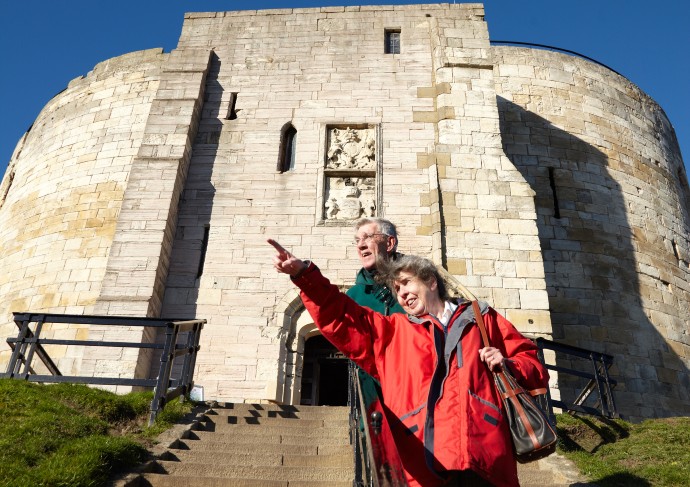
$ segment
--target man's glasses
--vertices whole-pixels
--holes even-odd
[[[361,237],[355,237],[352,244],[359,245],[362,243],[366,243],[374,237],[383,235],[384,236],[389,236],[386,234],[382,233],[366,234],[366,233]]]

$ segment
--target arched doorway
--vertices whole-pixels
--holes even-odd
[[[310,405],[346,406],[348,399],[348,359],[320,334],[307,339],[305,344],[301,385],[301,399],[300,404]]]

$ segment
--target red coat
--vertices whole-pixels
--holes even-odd
[[[380,381],[388,418],[410,486],[436,486],[444,484],[443,471],[471,469],[497,486],[518,486],[517,472],[508,425],[490,373],[479,357],[478,351],[483,345],[468,302],[460,303],[451,320],[447,332],[435,317],[429,315],[416,318],[400,314],[385,316],[358,305],[327,280],[312,263],[294,283],[301,289],[301,297],[307,309],[324,336],[335,346],[367,372]],[[510,360],[510,367],[517,380],[529,390],[548,386],[548,373],[537,358],[537,347],[517,331],[512,324],[488,306],[484,305],[482,311],[491,344]],[[427,466],[432,463],[439,476]]]

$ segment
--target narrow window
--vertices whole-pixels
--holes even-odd
[[[296,141],[297,131],[291,123],[287,123],[281,131],[281,142],[278,165],[277,169],[281,173],[288,171],[294,170],[295,160]]]
[[[684,200],[686,207],[690,209],[690,189],[686,175],[685,171],[684,171],[683,167],[679,167],[677,171],[677,177],[680,187],[680,192],[679,196]]]
[[[400,54],[400,35],[401,31],[398,30],[389,29],[385,31],[385,54]]]
[[[238,93],[234,92],[232,92],[228,107],[228,111],[226,116],[226,120],[233,120],[237,119],[236,109],[236,105],[237,97]]]
[[[561,218],[556,187],[554,173],[554,169],[550,166],[548,169],[549,176],[549,180],[552,193],[554,208],[554,217],[559,219]]]
[[[200,256],[198,266],[197,275],[196,277],[197,279],[201,277],[203,273],[205,260],[209,239],[210,230],[210,226],[207,224],[204,228],[204,233],[201,248]]]
[[[679,249],[677,244],[674,239],[673,241],[672,239],[672,246],[674,253],[676,259],[680,261],[681,260],[680,255]]]

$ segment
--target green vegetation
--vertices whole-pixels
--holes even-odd
[[[562,414],[557,417],[558,431],[560,439],[559,451],[576,463],[581,472],[593,482],[603,487],[690,486],[690,418],[685,417],[648,420],[638,424],[633,424],[620,420],[603,420],[591,417]]]
[[[151,428],[147,427],[149,407],[153,396],[151,392],[138,392],[120,395],[82,385],[63,384],[43,385],[14,380],[2,379],[0,385],[0,486],[68,486],[72,487],[101,486],[115,473],[144,461],[147,455],[146,447],[152,444],[156,436],[176,422],[190,410],[190,404],[173,401],[167,405]]]

